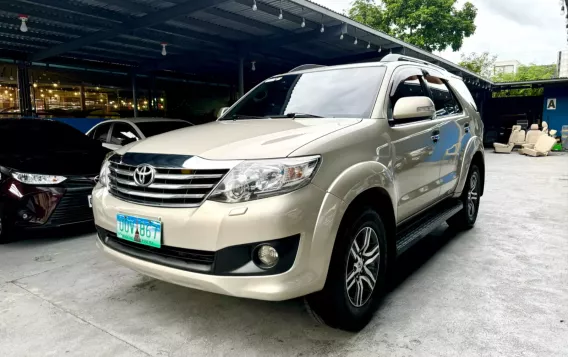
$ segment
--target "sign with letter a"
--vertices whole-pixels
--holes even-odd
[[[557,102],[556,98],[549,98],[551,99],[547,99],[547,110],[556,110],[557,108]]]

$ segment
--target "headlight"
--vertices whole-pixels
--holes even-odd
[[[33,174],[29,173],[12,172],[12,177],[18,181],[25,184],[36,185],[53,185],[58,184],[66,180],[66,177],[54,175]]]
[[[109,182],[110,168],[110,162],[107,160],[105,160],[102,165],[101,168],[98,181],[102,186],[107,187],[108,187]]]
[[[268,160],[250,161],[245,161],[235,167],[223,180],[211,195],[209,199],[216,201],[232,203],[247,201],[287,193],[305,186],[311,181],[320,160],[320,156],[311,156],[309,157],[289,158]]]

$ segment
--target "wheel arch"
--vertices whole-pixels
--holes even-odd
[[[482,179],[482,185],[481,196],[484,192],[485,172],[484,153],[484,149],[482,141],[479,137],[475,136],[469,140],[463,153],[461,156],[460,164],[458,166],[458,172],[459,176],[457,185],[453,197],[459,197],[463,191],[466,183],[467,177],[470,167],[474,161],[479,168]]]

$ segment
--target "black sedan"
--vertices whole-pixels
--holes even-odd
[[[8,240],[13,229],[57,227],[84,222],[93,221],[93,216],[89,201],[89,196],[94,186],[102,162],[109,151],[96,142],[70,126],[55,121],[39,119],[0,119],[0,243]]]

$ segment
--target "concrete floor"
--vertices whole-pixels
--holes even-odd
[[[277,355],[394,356],[568,356],[568,154],[541,158],[529,158],[517,154],[499,155],[487,152],[487,183],[476,228],[453,237],[442,227],[402,257],[396,282],[370,325],[359,334],[346,333],[315,324],[305,312],[301,300],[276,303],[239,299],[192,290],[147,278],[108,260],[95,249],[93,232],[52,232],[46,237],[33,237],[0,247],[0,356],[202,356],[206,355],[257,356]]]

